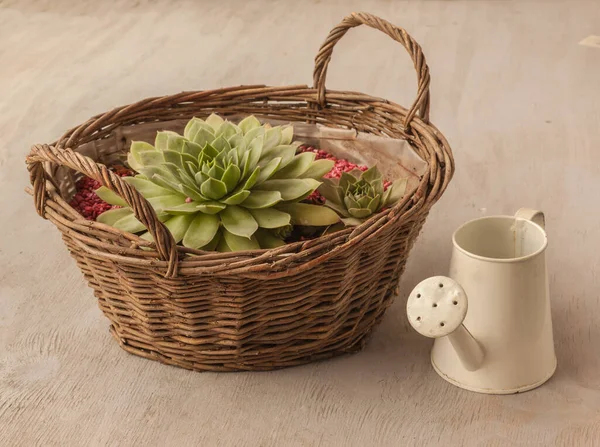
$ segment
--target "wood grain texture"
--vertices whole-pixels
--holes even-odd
[[[600,50],[576,44],[600,29],[598,1],[453,1],[391,2],[387,1],[169,2],[15,1],[0,1],[0,271],[0,445],[257,445],[266,446],[359,445],[600,445],[600,212],[595,204],[600,186]],[[125,354],[108,334],[108,325],[53,226],[37,217],[30,197],[22,192],[28,181],[23,159],[32,143],[55,140],[64,130],[95,114],[149,96],[247,83],[285,85],[311,82],[314,55],[328,30],[351,10],[366,10],[406,28],[423,47],[431,72],[431,119],[451,141],[458,171],[446,194],[433,210],[412,253],[401,286],[406,292],[427,275],[446,273],[450,252],[450,233],[463,221],[486,214],[511,213],[523,205],[545,210],[550,241],[548,259],[558,365],[556,374],[544,387],[518,396],[483,396],[459,390],[439,379],[429,365],[430,342],[410,330],[404,315],[405,295],[398,298],[362,353],[325,362],[268,373],[200,374],[162,365]],[[411,61],[401,48],[373,30],[353,29],[337,45],[328,69],[327,84],[331,88],[362,91],[408,104],[416,90]]]

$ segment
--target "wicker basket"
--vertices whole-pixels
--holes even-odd
[[[453,174],[454,164],[450,148],[441,133],[429,122],[429,71],[419,45],[402,29],[368,13],[354,13],[332,29],[316,57],[313,89],[306,86],[271,87],[254,85],[193,92],[146,99],[94,117],[65,134],[52,145],[34,145],[27,159],[37,213],[53,222],[62,233],[64,241],[99,300],[99,306],[111,322],[111,332],[125,351],[168,364],[201,371],[267,370],[306,363],[361,349],[364,341],[393,299],[409,252],[433,203],[441,196]],[[146,123],[159,123],[208,115],[213,111],[225,116],[251,114],[268,119],[318,123],[407,140],[429,166],[414,194],[357,227],[304,242],[291,243],[277,249],[227,253],[203,252],[178,246],[146,200],[105,166],[115,158],[115,151],[98,150],[82,155],[81,148],[119,135],[119,131]],[[325,79],[333,48],[349,29],[363,24],[381,31],[403,45],[412,58],[418,75],[418,97],[408,110],[390,101],[356,92],[325,90]],[[83,218],[67,203],[73,192],[74,181],[83,174],[97,180],[124,198],[154,237],[156,245],[128,233]]]

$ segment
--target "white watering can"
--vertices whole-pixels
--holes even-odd
[[[449,277],[437,276],[422,281],[410,294],[407,304],[408,320],[415,330],[425,336],[435,338],[431,359],[435,371],[444,379],[457,386],[473,391],[492,394],[509,394],[533,389],[548,380],[556,369],[545,255],[547,242],[543,212],[522,208],[513,216],[485,217],[468,222],[459,228],[453,235],[453,250]]]

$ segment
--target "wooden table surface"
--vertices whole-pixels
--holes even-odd
[[[600,49],[577,44],[588,35],[600,35],[599,1],[300,1],[105,2],[56,0],[30,1],[0,1],[0,446],[155,445],[365,446],[376,445],[600,445]],[[28,180],[23,159],[32,143],[48,142],[94,114],[149,96],[243,84],[311,84],[313,57],[329,29],[351,10],[367,10],[406,28],[422,45],[432,73],[432,121],[447,135],[456,155],[457,173],[445,196],[434,208],[410,258],[400,294],[362,353],[311,365],[268,373],[200,374],[166,366],[125,354],[108,334],[108,325],[54,227],[36,215],[31,198],[23,192]],[[558,370],[545,386],[519,396],[485,396],[456,389],[437,377],[429,363],[430,342],[409,329],[404,312],[406,295],[421,278],[447,272],[452,230],[467,219],[490,214],[511,213],[523,205],[545,210],[550,242],[548,256]],[[335,49],[327,83],[333,88],[363,91],[409,105],[415,92],[415,74],[402,48],[377,32],[363,28],[351,31]]]

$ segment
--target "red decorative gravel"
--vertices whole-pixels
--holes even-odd
[[[88,177],[84,177],[76,183],[76,193],[71,200],[69,204],[85,218],[89,220],[95,220],[99,215],[108,210],[118,208],[118,206],[113,206],[100,199],[94,191],[102,185],[97,181]],[[131,176],[135,173],[129,169],[121,166],[117,166],[112,169],[117,175],[122,177],[127,176]]]

